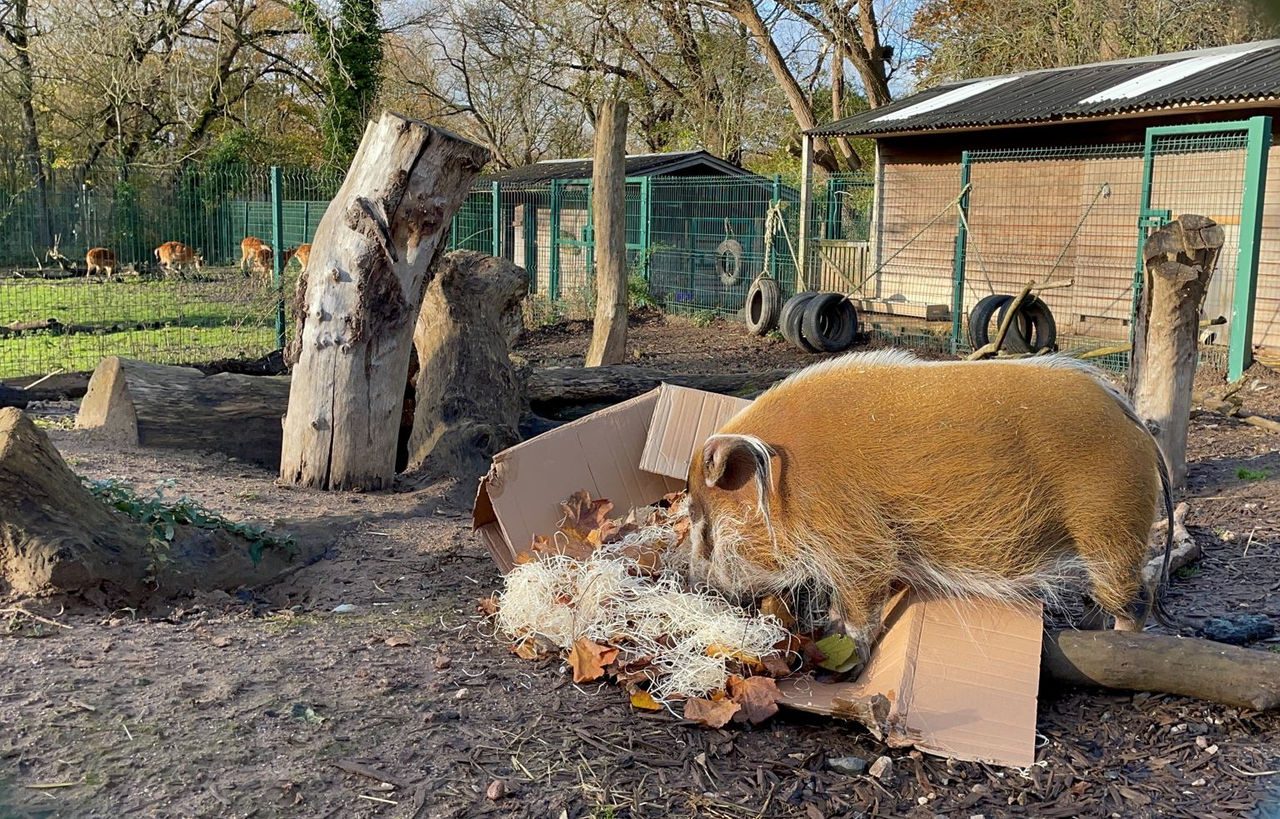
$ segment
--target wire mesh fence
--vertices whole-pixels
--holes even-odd
[[[56,173],[49,178],[43,206],[33,188],[0,192],[7,206],[0,211],[0,379],[92,369],[104,355],[123,355],[164,363],[191,363],[259,357],[279,347],[275,317],[298,267],[290,264],[284,283],[274,282],[269,268],[241,268],[241,239],[251,236],[275,245],[270,168],[229,168],[209,170],[107,172],[83,179]],[[281,214],[280,248],[288,248],[309,241],[341,179],[341,174],[301,169],[280,169],[278,195]],[[161,265],[155,251],[164,242],[182,242],[200,259],[200,265],[172,271]],[[86,252],[92,248],[106,248],[117,260],[110,275],[87,275]]]
[[[1055,319],[1059,349],[1097,354],[1098,364],[1125,367],[1144,232],[1179,213],[1203,213],[1223,226],[1227,238],[1205,306],[1206,316],[1231,318],[1244,203],[1251,189],[1245,128],[1188,133],[1166,128],[1142,143],[970,152],[960,162],[899,157],[880,165],[877,178],[865,173],[825,175],[812,186],[807,213],[801,214],[801,191],[777,176],[633,177],[624,183],[629,290],[635,302],[693,316],[738,315],[757,276],[775,278],[785,299],[801,288],[845,293],[858,304],[864,329],[896,343],[957,353],[970,348],[968,316],[985,296],[1017,293],[1028,281],[1071,284],[1039,294]],[[0,190],[0,379],[92,368],[103,355],[121,354],[165,363],[260,357],[281,344],[277,319],[297,278],[296,263],[276,282],[268,270],[241,267],[241,240],[249,235],[286,249],[311,240],[342,175],[308,169],[231,168],[51,176],[43,207],[31,189]],[[529,183],[477,182],[452,220],[448,246],[505,257],[528,272],[527,324],[593,316],[595,297],[594,226],[591,179],[556,179]],[[187,243],[204,259],[201,269],[174,275],[158,266],[153,250],[166,240]],[[1280,287],[1259,284],[1254,340],[1280,331]],[[86,250],[94,246],[114,250],[120,271],[111,279],[84,276]],[[1220,367],[1230,323],[1207,327],[1205,360]],[[807,244],[799,247],[803,217]]]

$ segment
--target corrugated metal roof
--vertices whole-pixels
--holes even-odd
[[[676,173],[715,176],[752,176],[749,171],[704,151],[692,151],[630,155],[626,157],[625,172],[627,177],[655,176]],[[512,183],[526,182],[532,183],[558,179],[586,179],[592,177],[593,161],[590,157],[577,159],[547,160],[482,176],[481,181]]]
[[[868,135],[1091,118],[1188,104],[1269,99],[1280,95],[1280,39],[1232,46],[962,81],[943,85],[808,131],[812,135]]]

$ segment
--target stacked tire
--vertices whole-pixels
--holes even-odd
[[[802,292],[795,295],[782,306],[779,317],[779,328],[782,334],[792,345],[811,353],[828,353],[843,352],[852,346],[858,335],[859,323],[856,309],[851,301],[843,294],[826,292]]]
[[[1033,295],[1024,299],[1010,325],[1002,345],[1003,350],[1013,353],[1033,353],[1056,349],[1056,323],[1048,306],[1040,299]],[[968,336],[973,349],[979,349],[992,341],[1006,317],[1015,297],[1005,294],[992,294],[980,300],[970,313],[968,323]]]

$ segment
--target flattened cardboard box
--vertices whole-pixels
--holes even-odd
[[[891,703],[888,744],[966,760],[1025,768],[1033,762],[1042,626],[1041,607],[1008,605],[990,601],[928,599],[904,591],[886,607],[884,629],[867,666],[855,682],[822,684],[806,678],[780,681],[784,706],[839,717],[842,701],[881,692]],[[666,494],[684,488],[689,462],[701,443],[750,401],[664,384],[654,391],[550,431],[495,455],[489,474],[481,481],[473,514],[474,527],[504,574],[513,567],[515,554],[536,535],[554,531],[560,519],[559,503],[579,488],[612,501],[619,510],[646,505]]]

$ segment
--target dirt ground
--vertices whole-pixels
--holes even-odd
[[[886,750],[858,728],[786,712],[762,727],[707,730],[631,709],[617,688],[574,685],[558,662],[530,663],[512,655],[475,610],[476,601],[499,586],[497,570],[469,528],[469,513],[450,486],[403,486],[393,493],[337,495],[277,488],[273,474],[218,456],[108,450],[64,426],[68,407],[46,407],[43,419],[71,467],[88,476],[121,478],[145,490],[162,480],[227,516],[269,522],[287,517],[320,517],[333,524],[330,556],[267,589],[181,600],[165,612],[64,610],[57,601],[20,601],[58,626],[0,613],[0,813],[0,817],[471,817],[663,817],[1280,816],[1280,719],[1177,697],[1046,688],[1040,693],[1038,762],[1023,772]],[[1237,421],[1209,415],[1192,421],[1189,525],[1206,550],[1201,564],[1179,573],[1168,606],[1183,617],[1242,612],[1280,614],[1280,437]],[[649,320],[632,329],[637,362],[686,372],[765,368],[812,361],[778,341],[751,338],[738,325]],[[537,365],[568,364],[585,349],[584,327],[538,330],[521,352]],[[853,756],[871,762],[884,753],[894,759],[894,777],[882,781],[832,770],[828,759]],[[1273,417],[1280,415],[1280,381],[1264,373],[1245,390],[1246,407]],[[505,785],[502,799],[486,796],[495,780]]]

